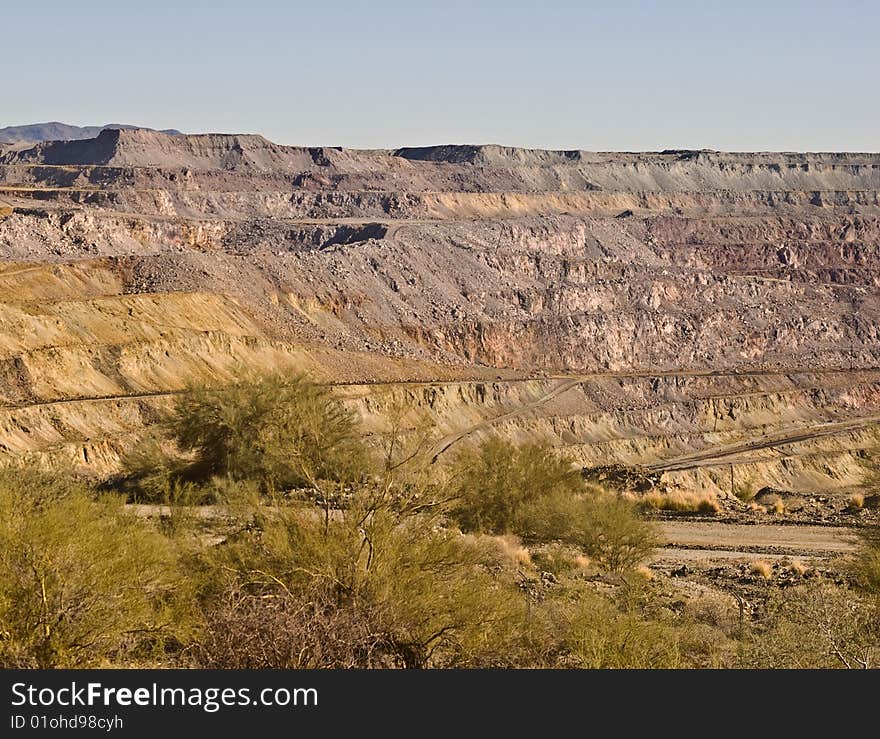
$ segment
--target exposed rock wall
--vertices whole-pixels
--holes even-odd
[[[383,392],[402,392],[448,433],[534,401],[564,374],[592,379],[525,414],[482,428],[519,438],[550,438],[588,464],[647,464],[734,445],[752,435],[871,417],[880,405],[873,371],[880,363],[880,154],[630,153],[550,152],[491,146],[450,146],[378,151],[285,147],[251,135],[167,136],[151,131],[104,131],[94,140],[46,143],[0,151],[0,337],[0,453],[67,455],[89,468],[105,470],[169,396],[194,381],[223,382],[244,368],[307,370],[328,381],[360,383],[365,396],[351,400],[379,430]],[[786,454],[729,452],[725,458],[776,483],[849,486],[873,438],[871,428],[855,425],[819,437],[783,443]],[[720,473],[705,465],[663,473],[685,485],[717,487]],[[436,385],[377,388],[372,382],[436,379]]]

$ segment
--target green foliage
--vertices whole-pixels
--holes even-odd
[[[95,498],[88,490],[65,479],[32,470],[4,470],[0,472],[0,664],[9,667],[91,667],[137,657],[180,637],[185,629],[185,589],[175,552],[169,541],[123,510],[117,497]]]
[[[173,410],[160,424],[160,437],[147,437],[124,461],[128,482],[135,489],[137,500],[164,503],[176,483],[187,482],[203,485],[217,478],[257,482],[266,490],[306,487],[319,488],[325,481],[348,482],[362,478],[370,468],[355,417],[327,389],[299,376],[289,378],[274,375],[255,379],[243,380],[222,388],[196,388],[181,396]]]
[[[649,556],[659,543],[654,525],[638,517],[634,504],[607,492],[581,499],[583,509],[581,515],[574,520],[568,541],[581,547],[595,561],[611,572],[619,572],[633,567]]]
[[[573,571],[577,566],[575,559],[579,551],[558,543],[552,543],[533,551],[531,556],[534,563],[541,571],[549,572],[555,576],[563,576]]]
[[[182,505],[190,503],[214,503],[208,494],[199,496],[193,484],[183,479],[192,461],[176,453],[172,446],[164,439],[161,430],[154,430],[142,438],[134,448],[124,455],[121,461],[126,474],[122,485],[138,502],[168,505]]]
[[[645,558],[658,543],[652,524],[639,518],[635,506],[616,495],[592,488],[588,490],[570,461],[556,456],[547,447],[531,445],[517,447],[507,442],[493,440],[485,443],[478,451],[465,453],[457,462],[452,485],[458,502],[453,511],[463,529],[501,533],[515,532],[527,540],[538,543],[557,541],[578,547],[601,566],[609,571],[621,571],[632,567]]]
[[[735,485],[733,491],[735,496],[743,503],[749,503],[754,499],[757,493],[757,488],[753,483],[749,482],[743,484]]]
[[[634,615],[619,612],[613,605],[597,596],[584,596],[579,601],[576,612],[572,616],[565,635],[565,643],[573,666],[588,669],[672,669],[684,666],[677,639],[672,630],[658,623],[641,619]]]
[[[638,517],[634,505],[610,493],[592,491],[576,496],[560,493],[544,496],[522,507],[517,516],[517,530],[527,540],[537,542],[559,541],[579,548],[604,570],[619,572],[633,567],[646,558],[657,545],[657,537],[652,524]]]
[[[559,585],[546,596],[532,605],[528,621],[520,632],[520,639],[506,651],[507,667],[608,669],[680,668],[688,664],[680,649],[678,630],[668,625],[620,607],[614,600],[599,594],[583,583],[568,581],[568,585]]]
[[[854,564],[854,573],[860,586],[870,593],[880,596],[880,527],[874,526],[862,530],[862,544]]]
[[[853,572],[859,591],[824,581],[775,594],[770,582],[747,611],[738,596],[717,588],[681,589],[664,576],[632,570],[658,543],[653,525],[639,518],[632,502],[585,483],[572,463],[543,446],[491,441],[457,458],[446,483],[429,478],[420,456],[421,443],[397,435],[403,423],[393,422],[383,461],[371,465],[354,419],[328,391],[300,378],[268,378],[187,394],[161,424],[125,461],[136,498],[161,504],[157,526],[126,514],[115,495],[99,498],[75,479],[36,470],[0,470],[0,667],[70,667],[173,664],[220,668],[511,667],[654,668],[741,666],[758,667],[875,667],[880,648],[877,617],[880,588],[880,532],[867,528]],[[266,492],[303,486],[315,496],[278,496],[264,506]],[[450,524],[450,510],[466,535]]]
[[[437,528],[435,520],[423,513],[400,512],[362,491],[347,510],[324,520],[314,508],[285,510],[224,548],[214,566],[233,575],[224,593],[244,591],[262,598],[271,611],[273,601],[285,600],[293,614],[320,604],[318,624],[337,624],[333,629],[316,628],[311,636],[294,631],[302,643],[294,655],[285,649],[275,667],[311,666],[320,654],[333,653],[334,664],[352,666],[465,666],[489,651],[523,617],[524,603],[510,583],[497,580],[481,564],[481,552],[457,534]],[[223,666],[231,650],[221,648],[232,641],[243,643],[242,636],[227,632],[230,626],[243,623],[240,616],[215,624],[211,642],[215,648],[206,650],[202,658],[207,665]],[[251,663],[241,654],[235,664],[265,664],[265,641],[258,640],[253,651],[258,658]],[[245,598],[246,608],[255,609],[254,600]],[[290,624],[281,631],[291,633]],[[369,635],[369,649],[363,641]]]
[[[514,530],[517,514],[520,507],[552,493],[566,493],[573,495],[583,489],[582,479],[569,461],[558,457],[545,445],[529,444],[518,446],[504,440],[490,439],[477,450],[469,450],[460,454],[453,465],[452,490],[457,499],[454,515],[464,530],[508,533]]]

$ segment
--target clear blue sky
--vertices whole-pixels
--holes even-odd
[[[648,150],[678,147],[741,150],[880,150],[880,4],[875,0],[736,1],[498,2],[374,2],[257,0],[197,2],[154,0],[46,0],[0,4],[2,46],[0,126],[56,120],[83,125],[122,122],[188,131],[258,132],[284,144],[380,147],[457,142],[603,150]]]

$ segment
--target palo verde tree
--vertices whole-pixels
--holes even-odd
[[[31,469],[0,469],[0,665],[7,667],[89,667],[111,665],[142,658],[182,639],[187,633],[187,591],[178,558],[169,541],[144,522],[125,512],[118,496],[97,497],[84,486],[48,472]]]
[[[157,498],[156,492],[180,482],[203,483],[219,478],[258,483],[266,490],[302,487],[320,488],[322,483],[352,481],[363,477],[369,469],[368,456],[360,435],[356,418],[328,389],[300,375],[289,377],[274,375],[241,380],[224,387],[191,389],[178,399],[172,411],[160,421],[157,435],[146,438],[124,461],[129,483],[142,498]]]
[[[285,506],[237,535],[207,557],[205,568],[218,574],[208,581],[225,580],[225,587],[203,593],[206,633],[198,657],[208,667],[286,668],[321,667],[398,667],[417,668],[482,664],[504,651],[504,642],[524,620],[525,603],[512,580],[493,573],[484,563],[484,552],[470,540],[441,526],[442,506],[429,503],[430,496],[414,490],[412,481],[400,484],[383,480],[357,485],[346,505],[328,517],[311,505]]]

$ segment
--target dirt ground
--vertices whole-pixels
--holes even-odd
[[[857,546],[857,536],[851,528],[832,526],[762,524],[733,524],[717,522],[666,521],[659,524],[667,545],[656,554],[657,559],[671,560],[676,559],[684,560],[765,556],[789,556],[826,558],[854,551]]]

